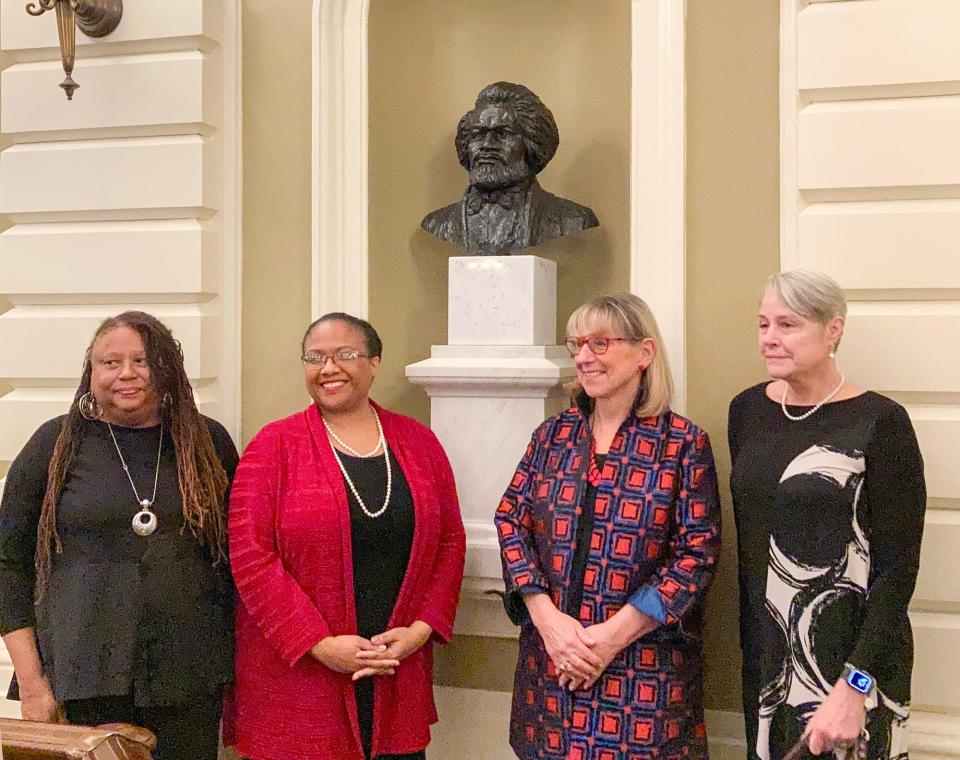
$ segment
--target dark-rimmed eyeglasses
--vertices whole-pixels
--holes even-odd
[[[587,345],[591,352],[596,355],[601,355],[607,352],[611,342],[617,341],[630,342],[637,342],[633,339],[617,337],[595,336],[584,338],[572,337],[568,336],[563,343],[572,356],[576,356],[579,352],[583,345]]]
[[[355,361],[361,357],[369,358],[369,354],[363,353],[356,350],[344,350],[334,354],[308,353],[301,356],[301,361],[308,365],[321,367],[325,365],[328,360],[333,360],[335,364],[345,364]]]

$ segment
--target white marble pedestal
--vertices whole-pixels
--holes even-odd
[[[411,382],[424,388],[431,399],[431,426],[448,454],[455,474],[468,540],[466,575],[478,578],[501,578],[499,548],[493,524],[493,514],[535,427],[568,403],[562,384],[574,376],[573,362],[564,348],[556,345],[556,263],[535,256],[451,257],[449,266],[448,345],[433,346],[430,359],[406,366],[406,373]]]

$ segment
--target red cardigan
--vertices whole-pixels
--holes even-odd
[[[309,656],[309,648],[328,635],[356,634],[349,506],[343,481],[317,408],[312,404],[308,409],[268,425],[250,442],[240,461],[231,490],[229,524],[231,564],[238,592],[235,702],[226,709],[225,741],[235,740],[239,753],[260,760],[364,760],[350,676],[333,672]],[[413,420],[377,407],[386,438],[408,482],[415,508],[415,530],[408,568],[389,625],[406,626],[419,619],[433,627],[435,640],[450,640],[465,560],[465,538],[451,467],[439,442],[431,430]],[[400,754],[418,751],[430,743],[429,725],[437,721],[432,689],[432,640],[401,663],[395,675],[376,677],[372,755]]]

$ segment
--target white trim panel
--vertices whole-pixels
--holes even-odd
[[[954,0],[873,0],[869,2],[840,2],[807,8],[799,14],[798,33],[798,85],[800,89],[810,89],[952,81],[960,81],[960,50],[955,42],[960,28],[960,5]],[[851,40],[856,40],[856,48],[851,48]]]
[[[223,116],[212,112],[210,100],[204,101],[204,91],[212,88],[204,80],[205,55],[200,50],[91,58],[83,60],[82,88],[72,101],[67,101],[58,85],[64,76],[60,60],[15,64],[2,72],[2,108],[0,112],[0,124],[5,133],[42,132],[75,129],[146,126],[185,123],[218,123]]]
[[[76,301],[82,303],[94,295],[102,302],[104,296],[142,298],[145,288],[168,302],[175,298],[196,300],[204,294],[216,293],[220,287],[218,236],[209,223],[186,219],[121,222],[101,222],[16,225],[0,234],[0,281],[7,298],[15,303],[29,299],[30,303]],[[105,271],[111,271],[109,278],[102,275]],[[150,272],[149,278],[144,279],[144,272]]]
[[[86,348],[97,327],[103,319],[118,312],[116,308],[92,306],[49,307],[45,306],[18,306],[0,315],[0,344],[5,348],[0,354],[0,376],[18,382],[37,378],[37,371],[42,370],[44,379],[75,383],[79,377]],[[200,306],[161,306],[139,307],[154,314],[170,328],[183,347],[186,371],[192,380],[216,377],[219,358],[219,319],[205,314]],[[125,308],[136,309],[138,305],[128,304]]]
[[[217,205],[209,172],[214,160],[209,142],[198,136],[166,137],[53,142],[15,145],[0,153],[0,212],[8,215],[90,211],[102,211],[112,215],[119,210],[148,211],[152,209],[189,208],[196,210]]]

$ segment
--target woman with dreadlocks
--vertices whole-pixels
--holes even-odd
[[[179,344],[165,325],[146,313],[130,311],[102,322],[87,351],[80,384],[69,413],[42,424],[15,460],[8,473],[0,520],[0,632],[13,660],[24,719],[92,725],[123,721],[145,726],[158,736],[157,759],[212,760],[217,754],[222,686],[233,678],[233,593],[226,562],[225,498],[238,455],[224,427],[198,413]]]

